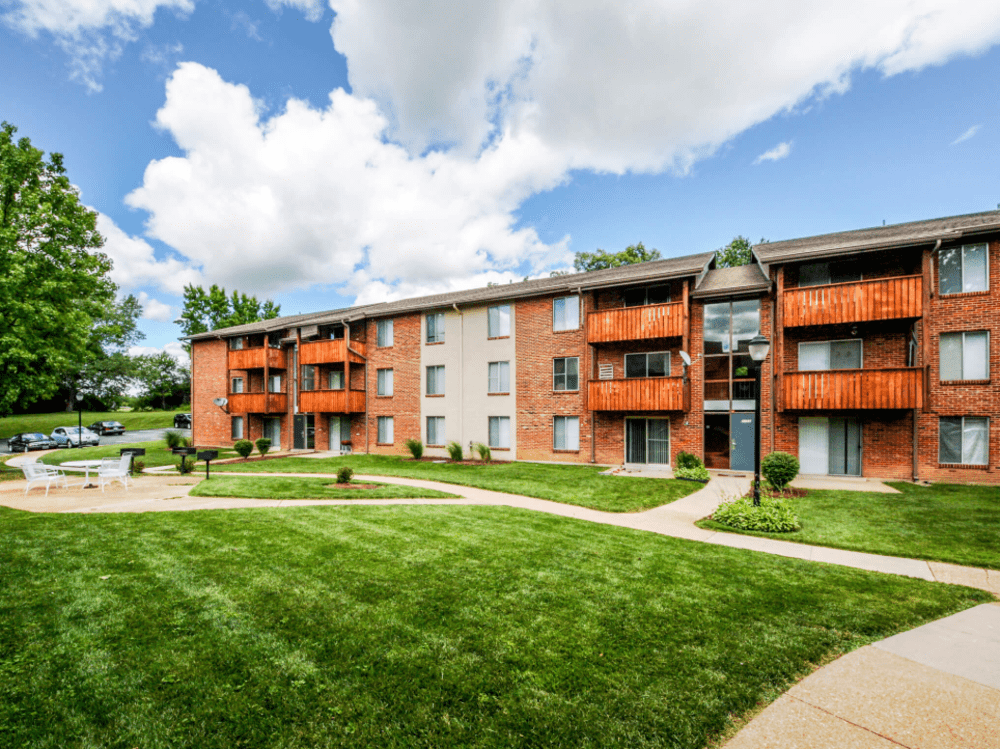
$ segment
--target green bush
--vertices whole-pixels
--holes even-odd
[[[674,470],[674,475],[676,478],[689,479],[706,482],[710,480],[710,476],[707,470],[704,466],[699,466],[694,468],[678,468]]]
[[[411,453],[414,460],[418,460],[422,457],[424,449],[423,443],[419,440],[414,438],[410,438],[405,441],[405,445]]]
[[[787,453],[778,451],[769,454],[761,461],[761,472],[769,484],[776,489],[783,489],[798,475],[800,464],[797,458]]]
[[[453,461],[461,461],[463,458],[463,448],[459,443],[452,441],[447,444],[446,448],[450,456]]]
[[[482,443],[475,443],[475,449],[478,454],[480,458],[483,462],[488,463],[491,461],[491,452],[490,447]]]
[[[194,468],[194,460],[189,460],[183,457],[182,460],[176,463],[176,467],[179,473],[183,475],[188,474],[192,472]]]
[[[773,496],[768,491],[763,491],[760,498],[761,506],[754,507],[752,496],[746,496],[723,503],[712,515],[712,519],[722,524],[738,530],[778,533],[798,531],[801,526],[790,500],[786,498]]]
[[[337,484],[349,484],[354,474],[354,470],[347,466],[342,466],[337,472]]]
[[[699,457],[691,453],[682,451],[677,454],[676,461],[676,467],[680,469],[693,469],[703,467],[703,463]]]
[[[131,471],[133,476],[142,474],[145,469],[145,463],[142,459],[134,458],[131,465]]]
[[[239,455],[245,459],[247,459],[253,450],[253,443],[248,440],[242,439],[235,442],[233,448]]]
[[[165,437],[166,444],[168,449],[173,449],[184,446],[184,437],[180,431],[174,430],[166,430]]]
[[[269,450],[271,446],[271,440],[267,438],[258,438],[255,442],[258,451],[262,457],[266,455]]]

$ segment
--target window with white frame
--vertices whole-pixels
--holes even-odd
[[[426,420],[427,426],[426,439],[427,445],[434,446],[442,446],[446,444],[445,421],[445,417],[437,416],[429,416]]]
[[[231,383],[231,393],[244,393],[244,378],[240,377],[233,377]]]
[[[393,396],[393,368],[377,369],[377,396]]]
[[[488,308],[488,337],[492,338],[510,336],[510,325],[511,309],[510,305],[497,305]]]
[[[553,301],[553,330],[557,331],[568,330],[574,330],[579,328],[579,296],[556,297]]]
[[[669,352],[646,352],[646,353],[625,354],[625,378],[640,377],[667,377],[670,371]]]
[[[268,384],[268,388],[269,392],[276,393],[281,393],[281,375],[270,375]]]
[[[562,357],[553,359],[553,389],[556,391],[574,391],[579,390],[579,357]]]
[[[573,416],[554,416],[553,433],[554,438],[553,445],[555,450],[579,450],[579,417]]]
[[[860,369],[862,365],[862,342],[859,338],[833,341],[800,343],[798,352],[799,358],[798,371],[810,371],[852,369]]]
[[[508,449],[510,448],[510,418],[505,416],[490,416],[488,422],[488,433],[489,447]]]
[[[430,313],[426,315],[426,343],[439,343],[444,341],[445,337],[445,316],[442,311],[437,313]]]
[[[942,333],[940,337],[939,355],[940,359],[940,377],[941,381],[985,380],[989,379],[989,331],[975,331],[971,332]]]
[[[393,319],[381,320],[377,321],[377,346],[381,348],[393,346]]]
[[[328,385],[330,390],[339,390],[344,389],[344,384],[345,372],[341,369],[336,370],[330,370],[328,377]]]
[[[426,367],[426,395],[443,395],[445,392],[445,366],[441,365],[431,366]]]
[[[939,291],[941,295],[988,290],[988,245],[983,243],[966,245],[941,250],[939,257]]]
[[[392,444],[394,440],[393,416],[379,416],[377,419],[377,440],[379,444]]]
[[[939,417],[939,463],[944,464],[977,465],[987,465],[988,461],[989,421],[987,417]]]
[[[504,361],[502,362],[490,362],[488,365],[488,393],[510,393],[509,376],[509,362]]]
[[[314,365],[302,365],[302,380],[301,389],[304,391],[310,391],[315,390],[316,373],[316,369]]]
[[[238,416],[236,417],[232,417],[231,424],[231,435],[233,440],[243,439],[244,431],[244,421],[242,416]]]

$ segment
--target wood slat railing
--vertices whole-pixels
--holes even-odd
[[[784,288],[783,293],[784,327],[793,327],[922,317],[923,280],[921,275],[916,275],[798,288]]]
[[[269,347],[258,347],[249,349],[237,350],[229,350],[228,355],[228,369],[235,370],[264,369],[266,357],[269,368],[283,369],[287,368],[287,358],[284,349]]]
[[[789,410],[905,409],[923,408],[923,368],[895,368],[891,369],[864,369],[785,372],[782,378],[782,388],[784,407]]]
[[[671,303],[604,310],[590,313],[587,317],[587,332],[588,342],[593,343],[650,339],[683,336],[683,303],[678,302]]]
[[[363,413],[365,409],[365,390],[342,390],[324,390],[302,391],[299,396],[299,411],[309,413]]]
[[[612,380],[596,380],[588,382],[588,408],[594,411],[680,411],[684,409],[683,388],[682,377],[654,377],[652,378],[631,378]]]
[[[332,363],[345,361],[347,354],[346,339],[326,339],[317,341],[303,342],[300,346],[299,353],[300,363],[308,365]],[[351,363],[365,363],[366,345],[357,341],[352,341],[350,359]]]
[[[276,414],[287,413],[287,393],[256,393],[228,393],[228,409],[230,413],[257,413]]]

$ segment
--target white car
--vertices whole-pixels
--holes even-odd
[[[100,444],[100,437],[86,428],[70,427],[58,427],[50,434],[51,438],[59,444],[59,447],[77,447],[96,446]]]

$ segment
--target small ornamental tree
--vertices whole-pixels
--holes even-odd
[[[255,442],[258,451],[262,457],[266,455],[269,450],[271,446],[271,440],[267,438],[258,438]]]
[[[771,486],[778,490],[784,489],[797,475],[800,469],[800,464],[797,458],[787,453],[778,451],[770,453],[761,461],[761,471],[764,477]]]
[[[354,470],[347,466],[342,466],[337,472],[337,484],[349,484],[354,474]]]
[[[253,451],[253,442],[243,439],[236,442],[233,447],[234,449],[242,458],[247,459]]]

